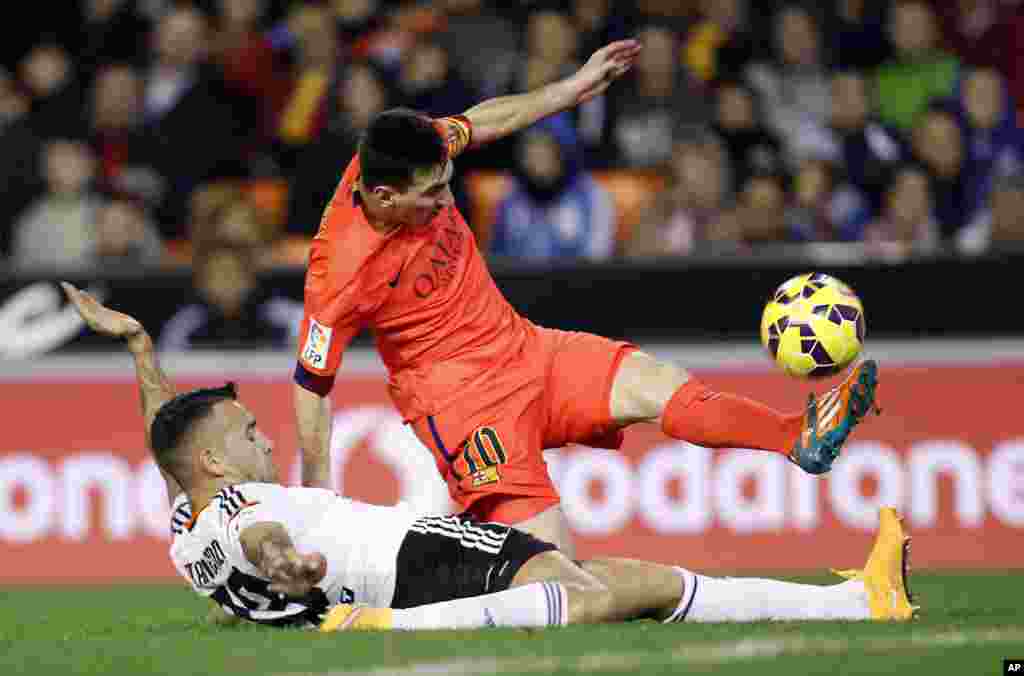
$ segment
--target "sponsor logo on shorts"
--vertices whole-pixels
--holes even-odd
[[[302,352],[302,360],[309,366],[316,369],[322,369],[326,367],[331,340],[332,329],[319,323],[315,319],[311,319],[307,336]]]
[[[501,480],[500,474],[497,466],[490,466],[476,472],[471,475],[472,488],[477,488],[481,486],[497,483]]]

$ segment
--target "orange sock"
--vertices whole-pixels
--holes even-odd
[[[695,379],[691,379],[676,391],[666,406],[662,416],[662,429],[668,436],[709,448],[739,448],[767,450],[789,455],[802,430],[802,414],[786,415],[755,401],[735,395],[715,391]]]

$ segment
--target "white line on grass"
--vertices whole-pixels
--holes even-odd
[[[559,670],[569,670],[581,673],[636,670],[640,668],[673,665],[708,665],[747,660],[766,659],[787,656],[843,654],[857,648],[856,641],[833,638],[779,637],[775,638],[753,638],[708,645],[703,642],[682,642],[671,652],[635,652],[601,653],[576,657],[524,657],[512,659],[486,658],[436,662],[415,662],[407,665],[360,670],[333,670],[326,672],[291,673],[287,676],[349,676],[429,676],[437,673],[455,676],[497,676],[507,673],[546,673]],[[916,634],[903,638],[884,637],[864,639],[864,647],[872,654],[903,652],[924,648],[995,644],[1024,644],[1024,628],[999,629],[995,628],[943,632],[927,635]]]

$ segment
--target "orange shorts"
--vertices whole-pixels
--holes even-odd
[[[473,387],[437,415],[425,416],[411,422],[417,436],[430,450],[456,504],[483,520],[517,523],[529,518],[560,502],[558,494],[551,480],[541,451],[574,443],[613,449],[621,447],[622,431],[611,418],[610,403],[612,383],[622,359],[637,346],[587,333],[562,331],[536,327],[523,353],[480,385]]]

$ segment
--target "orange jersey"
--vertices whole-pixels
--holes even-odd
[[[305,285],[305,314],[300,335],[299,362],[304,369],[317,376],[333,376],[341,364],[343,350],[363,327],[373,330],[379,352],[390,374],[389,389],[393,402],[407,422],[437,412],[461,393],[483,383],[504,362],[518,355],[535,326],[517,314],[498,290],[477,247],[474,236],[456,207],[451,206],[422,228],[402,228],[384,235],[373,229],[366,220],[355,188],[360,169],[357,156],[350,162],[326,211],[311,247]],[[449,137],[449,152],[454,157],[465,145]]]

